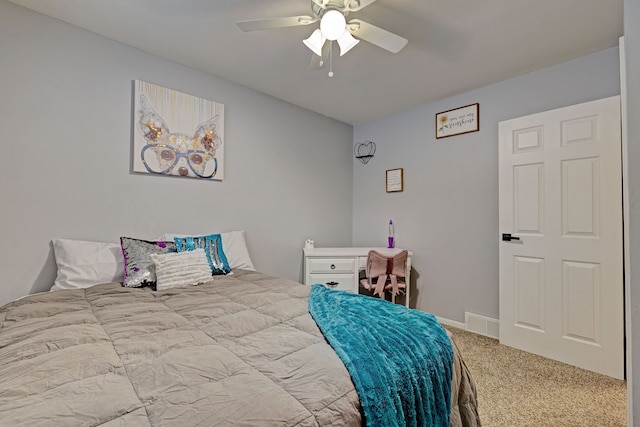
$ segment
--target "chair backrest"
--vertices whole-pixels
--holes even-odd
[[[392,257],[392,266],[390,274],[397,275],[395,276],[404,278],[406,274],[406,265],[408,257],[408,250],[403,250],[397,254]]]
[[[385,275],[392,274],[398,277],[405,278],[406,264],[408,256],[408,251],[404,250],[392,256],[387,256],[374,250],[369,251],[365,271],[367,278],[376,278]]]

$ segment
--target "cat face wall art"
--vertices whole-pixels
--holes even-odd
[[[156,99],[155,106],[147,93],[137,93],[136,118],[136,135],[134,139],[134,171],[156,174],[206,179],[222,179],[222,149],[221,104],[151,85],[157,90],[148,91]],[[142,89],[151,84],[144,82],[139,82]],[[156,108],[162,108],[162,114]],[[206,103],[214,104],[207,107]]]

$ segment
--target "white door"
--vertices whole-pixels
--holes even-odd
[[[620,98],[617,96],[501,122],[499,128],[500,318],[500,343],[620,379],[624,377],[624,354],[622,204]],[[510,240],[508,234],[520,240]]]

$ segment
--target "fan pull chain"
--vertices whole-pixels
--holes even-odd
[[[332,56],[333,46],[333,41],[330,41],[329,58],[329,71],[328,75],[329,77],[333,77],[334,74],[332,70],[332,66],[333,60],[332,61],[333,54]]]

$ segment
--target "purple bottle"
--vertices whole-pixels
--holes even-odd
[[[389,223],[388,245],[388,248],[394,248],[394,226],[392,220],[390,220]]]

